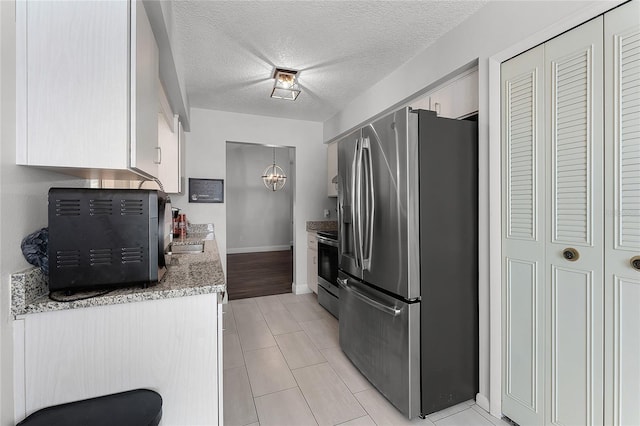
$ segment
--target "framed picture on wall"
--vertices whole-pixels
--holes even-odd
[[[211,179],[189,178],[189,203],[224,203],[224,179]]]

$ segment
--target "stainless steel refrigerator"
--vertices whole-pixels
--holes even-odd
[[[409,418],[428,414],[475,397],[478,390],[478,359],[477,174],[477,123],[469,121],[438,118],[434,112],[405,108],[369,124],[341,139],[338,144],[339,302],[339,336],[341,348],[354,364],[387,399]]]

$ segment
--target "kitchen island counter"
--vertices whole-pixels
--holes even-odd
[[[187,237],[176,238],[172,246],[204,244],[202,253],[173,254],[167,271],[161,281],[154,285],[144,288],[139,285],[114,289],[109,291],[95,291],[77,292],[69,296],[64,295],[64,292],[54,292],[55,301],[49,298],[49,292],[46,278],[37,267],[11,276],[12,295],[12,312],[15,317],[26,314],[118,304],[225,292],[226,284],[218,249],[213,231],[205,225],[196,225],[191,228]]]

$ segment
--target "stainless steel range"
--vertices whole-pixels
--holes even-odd
[[[317,233],[318,249],[318,303],[338,319],[339,315],[339,306],[338,302],[339,292],[339,288],[337,283],[338,271],[338,231],[321,231]]]

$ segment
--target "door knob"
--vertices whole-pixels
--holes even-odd
[[[640,271],[640,256],[635,256],[630,259],[630,261],[631,267],[637,271]]]
[[[571,261],[575,261],[579,259],[579,252],[574,248],[567,248],[563,250],[562,255],[566,260]]]

